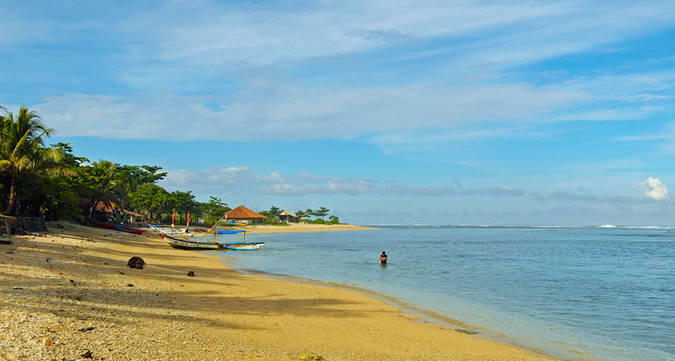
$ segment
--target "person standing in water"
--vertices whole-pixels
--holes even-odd
[[[387,264],[388,257],[384,250],[382,253],[379,258],[380,262],[380,264],[384,264],[383,265]]]

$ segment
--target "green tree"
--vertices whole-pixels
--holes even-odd
[[[188,212],[191,212],[192,216],[196,216],[199,211],[199,203],[195,199],[195,195],[193,195],[191,191],[183,192],[179,191],[175,191],[170,194],[174,201],[174,206],[177,212],[180,216],[180,220],[182,221],[186,220]]]
[[[145,213],[149,216],[150,219],[154,219],[162,214],[170,211],[175,205],[173,196],[161,187],[157,185],[149,183],[139,185],[136,191],[132,193],[129,200],[132,207]]]
[[[15,207],[17,191],[17,183],[22,175],[29,174],[66,174],[70,171],[63,165],[64,155],[59,148],[44,148],[42,139],[50,136],[55,131],[45,126],[38,114],[22,106],[16,118],[11,112],[7,112],[5,108],[0,109],[5,114],[0,116],[0,172],[6,173],[9,179],[8,199],[4,214],[12,215]]]
[[[280,208],[276,207],[277,206],[272,206],[271,208],[270,206],[269,212],[273,217],[277,217],[281,211]]]
[[[90,161],[85,157],[79,157],[74,155],[72,146],[68,143],[59,142],[50,146],[53,148],[59,149],[63,154],[64,158],[62,162],[65,166],[67,166],[75,170],[81,166]]]
[[[337,216],[333,215],[329,217],[329,222],[333,224],[339,224],[340,222],[339,223],[339,218]]]
[[[223,217],[226,212],[230,210],[229,206],[219,198],[210,196],[209,201],[201,204],[202,211],[206,217],[205,222],[209,224],[216,223],[219,219]]]
[[[86,199],[88,199],[90,204],[89,215],[91,217],[97,204],[102,201],[109,205],[112,202],[120,202],[121,199],[126,196],[117,172],[117,164],[110,161],[103,160],[95,162],[90,166],[79,168],[79,183],[78,188],[81,195]]]
[[[313,215],[317,217],[323,217],[327,216],[330,210],[329,209],[321,206],[319,210],[314,212]]]

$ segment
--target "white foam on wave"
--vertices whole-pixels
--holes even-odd
[[[617,228],[617,226],[610,224],[607,224],[599,226],[599,228]]]

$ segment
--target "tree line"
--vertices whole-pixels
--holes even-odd
[[[217,222],[230,208],[222,199],[211,196],[207,202],[199,202],[191,191],[167,191],[157,183],[167,176],[160,166],[148,165],[125,165],[106,160],[92,162],[88,159],[74,154],[72,146],[67,143],[45,144],[46,139],[54,133],[54,129],[48,128],[37,113],[22,106],[16,115],[0,105],[0,205],[5,215],[41,217],[47,220],[78,219],[92,215],[100,203],[144,214],[151,220],[169,222],[175,211],[177,222],[185,223],[189,211],[194,221],[201,217],[207,225]],[[328,208],[321,207],[317,212],[310,209],[296,212],[299,217],[321,219],[328,214]],[[280,211],[278,207],[274,206],[262,214],[272,216],[272,224]],[[337,216],[328,220],[338,224]]]
[[[339,224],[340,222],[338,216],[332,215],[326,219],[323,218],[329,215],[330,209],[321,206],[318,210],[309,209],[296,211],[295,214],[299,220],[305,223],[322,224]],[[267,217],[266,223],[271,224],[279,224],[280,222],[279,216],[282,211],[278,206],[273,206],[268,210],[259,213]],[[310,218],[314,217],[314,219]]]

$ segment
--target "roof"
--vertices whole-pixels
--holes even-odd
[[[111,212],[115,207],[116,209],[116,204],[113,202],[98,201],[96,204],[96,211],[103,212]]]
[[[288,216],[297,217],[297,215],[289,210],[283,210],[277,215],[282,216]]]
[[[224,218],[227,219],[266,219],[266,217],[253,211],[242,205],[225,213]]]

